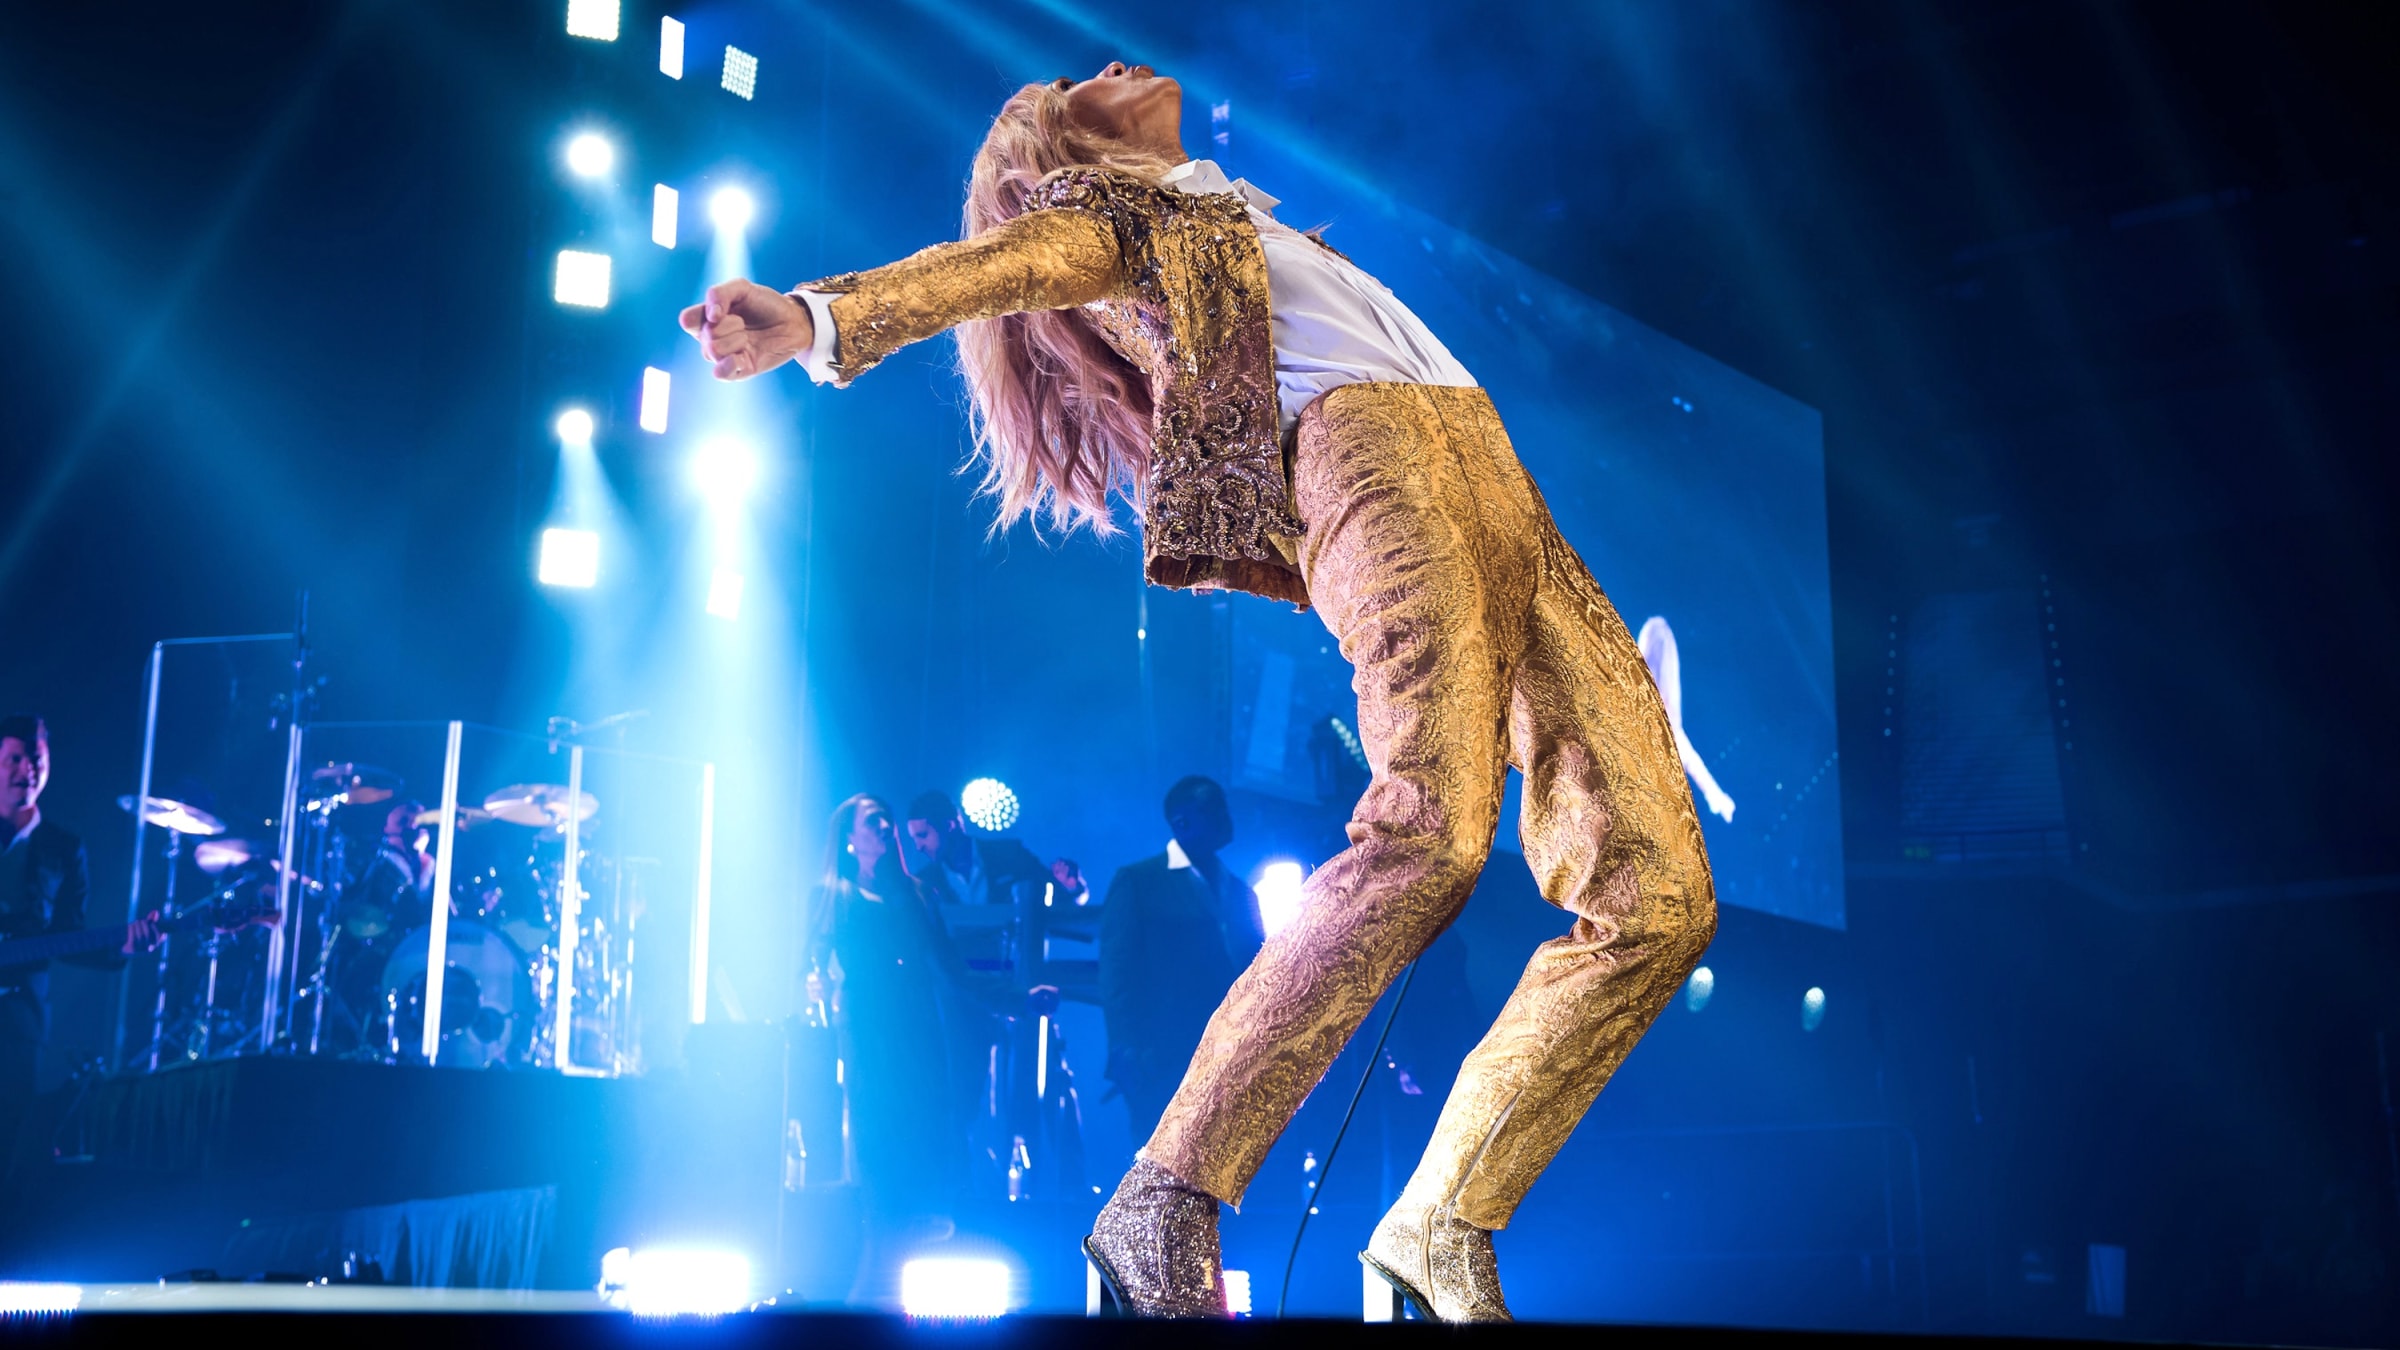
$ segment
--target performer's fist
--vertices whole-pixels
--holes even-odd
[[[703,302],[682,310],[680,325],[701,343],[704,358],[711,362],[716,376],[725,380],[746,379],[808,352],[815,338],[809,307],[798,299],[744,279],[734,279],[709,287]]]

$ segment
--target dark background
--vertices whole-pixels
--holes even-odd
[[[1231,4],[1186,9],[916,3],[869,9],[746,3],[690,12],[699,85],[717,32],[753,34],[762,92],[728,142],[774,182],[756,270],[788,283],[952,233],[958,180],[988,108],[1013,84],[1129,55],[1185,75],[1195,151],[1210,102],[1231,102],[1231,169],[1252,134],[1297,146],[1823,413],[1850,920],[1846,935],[1732,914],[1714,954],[1723,1004],[1669,1014],[1501,1247],[1529,1313],[2388,1342],[2400,1307],[2400,1191],[2390,1112],[2395,1006],[2394,578],[2389,453],[2400,440],[2393,25],[2378,4]],[[329,716],[472,718],[518,727],[621,708],[580,682],[572,618],[527,579],[555,455],[545,430],[577,364],[546,298],[559,129],[614,88],[546,6],[289,5],[223,10],[14,5],[0,19],[0,296],[9,400],[0,428],[0,700],[50,717],[58,768],[47,810],[91,838],[98,895],[122,896],[143,655],[159,636],[281,628],[308,587]],[[1018,715],[1010,693],[1049,680],[1039,707],[1074,704],[1071,656],[1133,661],[1104,641],[1143,615],[1213,652],[1209,603],[1138,593],[1127,540],[1118,590],[1061,592],[1094,544],[987,543],[961,478],[955,388],[930,345],[834,403],[793,391],[797,474],[769,533],[796,605],[793,721],[758,753],[790,770],[755,813],[787,879],[754,861],[749,948],[729,961],[760,1017],[779,1007],[775,926],[814,853],[824,805],[862,784],[895,794],[997,768],[1029,782],[1027,838],[1101,870],[1158,846],[1142,808],[1177,773],[1223,761],[1223,693],[1162,683],[1151,743],[1113,714]],[[1919,1159],[1922,1253],[1893,1275],[1806,1226],[1811,1207],[1891,1195],[1900,1156]],[[1790,1142],[1692,1146],[1689,1132],[1814,1122],[1905,1131],[1867,1163]],[[2084,1312],[2091,1243],[2128,1248],[2125,1319]],[[105,989],[61,995],[60,1060],[105,1043]],[[672,468],[618,437],[611,470],[643,511]],[[706,719],[655,718],[649,749],[717,753]],[[1814,982],[1832,998],[1822,1036],[1799,1034],[1795,991]],[[1707,1214],[1675,1212],[1673,1175],[1716,1180]],[[1313,220],[1308,184],[1273,182],[1289,220]],[[1343,233],[1329,236],[1372,268],[1392,241]],[[688,166],[717,113],[673,124]],[[631,6],[628,43],[645,44],[655,12]],[[1855,1247],[1915,1251],[1897,1228]],[[663,327],[634,362],[677,351]]]

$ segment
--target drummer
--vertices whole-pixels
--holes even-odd
[[[346,898],[345,910],[376,917],[378,932],[401,931],[429,922],[434,863],[430,845],[431,831],[416,822],[427,810],[421,802],[406,799],[395,802],[387,813],[377,850]]]

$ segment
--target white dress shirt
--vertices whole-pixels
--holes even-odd
[[[1265,254],[1271,297],[1271,330],[1283,432],[1290,431],[1309,402],[1340,385],[1376,381],[1471,387],[1478,383],[1415,314],[1374,277],[1271,215],[1279,201],[1243,180],[1229,180],[1212,160],[1191,160],[1167,172],[1161,185],[1192,194],[1235,193],[1243,198]],[[813,347],[799,359],[815,382],[831,382],[835,335],[830,294],[803,289],[794,293],[809,305],[814,327]]]

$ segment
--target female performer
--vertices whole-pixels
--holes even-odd
[[[841,802],[830,820],[824,869],[812,899],[803,965],[809,984],[832,1002],[839,1031],[851,1138],[867,1211],[866,1258],[882,1254],[908,1231],[944,1233],[965,1171],[964,1113],[957,1109],[944,1004],[956,1000],[959,964],[931,896],[905,868],[890,809],[878,798],[860,793]],[[873,1260],[862,1259],[855,1294],[869,1294]]]
[[[1299,917],[1270,941],[1216,1011],[1176,1095],[1084,1245],[1121,1308],[1144,1315],[1224,1316],[1216,1206],[1238,1203],[1269,1148],[1396,973],[1455,919],[1492,845],[1508,766],[1523,772],[1522,846],[1544,896],[1576,917],[1568,934],[1538,947],[1519,985],[1462,1069],[1422,1161],[1361,1257],[1427,1318],[1505,1320],[1491,1241],[1609,1077],[1698,960],[1714,930],[1713,892],[1698,820],[1659,694],[1626,627],[1555,525],[1484,392],[1427,328],[1381,284],[1329,248],[1273,219],[1275,199],[1183,152],[1180,87],[1146,67],[1113,63],[1093,78],[1027,86],[1007,101],[973,162],[961,241],[782,293],[741,280],[720,284],[681,316],[720,378],[744,379],[796,359],[816,378],[844,385],[903,345],[955,328],[974,407],[977,451],[1003,527],[1026,514],[1107,531],[1110,491],[1122,490],[1142,512],[1146,576],[1157,585],[1241,590],[1315,608],[1353,665],[1371,781],[1348,826],[1349,847],[1310,877]]]

